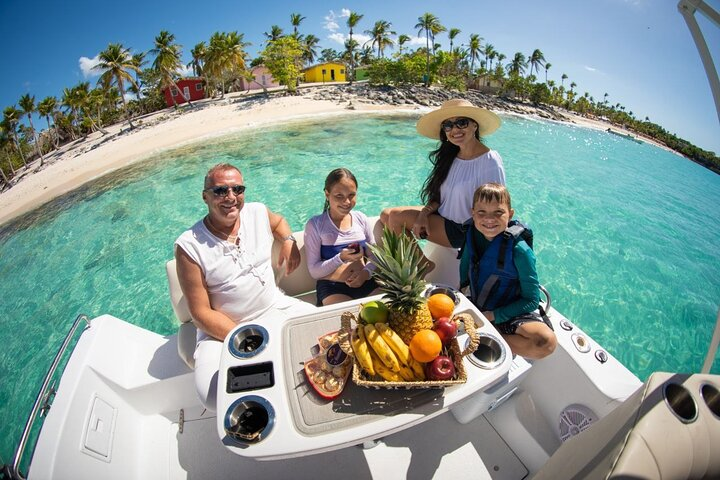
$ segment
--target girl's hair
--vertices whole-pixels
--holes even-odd
[[[505,186],[497,183],[489,183],[479,186],[474,193],[473,198],[472,209],[479,201],[486,202],[496,202],[507,205],[509,211],[511,208],[511,198],[509,192]]]
[[[420,195],[422,203],[426,205],[432,202],[440,202],[440,189],[448,174],[453,161],[459,152],[459,147],[455,145],[447,139],[447,136],[441,126],[440,131],[440,137],[441,143],[437,149],[429,153],[428,157],[433,166],[429,175],[424,182]],[[482,142],[479,132],[479,125],[472,119],[470,120],[476,125],[475,138]]]
[[[356,178],[353,173],[349,170],[345,168],[337,168],[330,172],[326,178],[324,188],[325,192],[329,193],[332,187],[337,183],[344,178],[349,178],[355,185],[357,189],[358,183]],[[323,209],[323,213],[329,209],[329,202],[326,197]]]

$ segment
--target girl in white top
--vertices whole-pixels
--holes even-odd
[[[308,269],[312,277],[317,280],[316,288],[318,305],[327,305],[367,296],[377,288],[371,277],[374,264],[366,264],[365,259],[369,253],[368,244],[374,244],[374,237],[366,215],[353,209],[357,200],[357,181],[353,173],[343,167],[332,171],[326,178],[324,191],[326,199],[323,213],[311,218],[306,224],[304,237]]]
[[[479,186],[492,182],[505,185],[505,172],[500,154],[482,143],[481,136],[494,132],[501,124],[499,117],[490,111],[475,106],[466,100],[454,99],[445,102],[440,108],[420,117],[416,127],[420,134],[441,141],[439,147],[428,155],[434,165],[422,188],[421,197],[424,206],[408,206],[388,208],[381,213],[381,221],[399,234],[407,225],[415,236],[448,247],[461,248],[465,239],[463,224],[471,218],[471,212],[473,193]]]

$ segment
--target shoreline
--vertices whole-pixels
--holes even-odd
[[[222,99],[207,99],[194,103],[195,108],[184,107],[179,112],[170,108],[133,119],[136,129],[128,130],[126,122],[105,127],[109,134],[104,136],[95,131],[84,140],[75,140],[46,155],[46,164],[38,171],[39,160],[35,160],[27,170],[21,174],[19,182],[8,190],[0,194],[0,225],[4,225],[21,216],[32,211],[96,178],[169,149],[252,128],[258,128],[273,122],[287,122],[324,115],[380,113],[420,113],[437,107],[410,103],[399,105],[365,98],[358,95],[336,95],[336,88],[326,86],[319,89],[303,91],[297,96],[249,96],[243,93],[228,94]],[[557,118],[550,118],[540,109],[521,105],[511,111],[488,106],[500,113],[562,122],[600,130],[613,129],[670,151],[666,146],[633,134],[607,122],[589,119],[565,112],[557,113]],[[332,100],[318,97],[317,92],[322,89],[331,93]]]

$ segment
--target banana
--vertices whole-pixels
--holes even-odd
[[[397,374],[400,370],[400,363],[392,350],[384,340],[375,326],[371,324],[364,325],[366,340],[378,356],[384,365]]]
[[[370,348],[365,337],[363,325],[358,325],[353,334],[351,340],[352,347],[359,364],[370,376],[374,376],[376,373],[374,368],[372,359],[369,352]]]
[[[412,369],[404,365],[401,365],[400,368],[399,375],[406,381],[416,381],[417,379]]]
[[[405,365],[410,366],[410,359],[412,358],[408,347],[397,333],[385,323],[374,323],[375,327],[388,345],[396,355],[399,360]]]
[[[398,382],[404,381],[403,377],[397,373],[390,370],[381,360],[372,348],[370,348],[370,354],[373,360],[374,367],[377,374],[387,381]]]
[[[422,381],[426,380],[426,377],[423,364],[414,359],[415,358],[410,357],[409,365],[418,381]]]

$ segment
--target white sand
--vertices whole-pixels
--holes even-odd
[[[196,109],[186,109],[181,113],[169,109],[135,120],[134,124],[142,126],[128,132],[126,122],[108,127],[109,135],[103,136],[97,131],[86,140],[74,142],[49,155],[47,159],[49,165],[34,174],[30,168],[25,177],[16,185],[0,195],[0,224],[32,210],[55,198],[80,186],[86,182],[114,170],[146,158],[163,150],[215,136],[262,125],[324,114],[339,114],[355,112],[413,110],[407,107],[402,108],[353,102],[355,110],[348,110],[346,104],[341,105],[328,101],[322,101],[301,97],[243,98],[239,94],[226,96],[223,100],[205,100],[197,104]],[[573,122],[596,128],[605,129],[610,125],[573,116]]]

